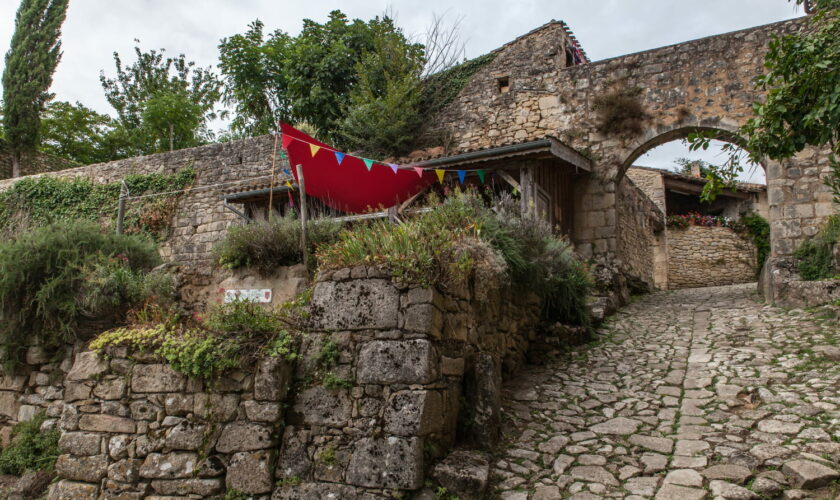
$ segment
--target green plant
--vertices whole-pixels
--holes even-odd
[[[333,465],[337,463],[337,459],[335,449],[333,445],[329,444],[321,451],[318,458],[320,462],[326,465]]]
[[[770,253],[770,224],[766,219],[756,212],[750,212],[742,216],[738,222],[743,233],[747,235],[751,239],[755,246],[757,251],[757,273],[760,273],[765,262]]]
[[[817,235],[810,240],[804,241],[795,252],[794,256],[796,260],[797,268],[801,277],[806,280],[818,280],[832,278],[840,272],[835,257],[836,248],[840,245],[840,215],[835,215],[828,218],[825,225]]]
[[[126,309],[144,301],[144,274],[158,264],[160,258],[153,243],[144,237],[104,233],[96,223],[68,222],[28,230],[12,241],[0,243],[0,347],[4,361],[14,364],[26,347],[35,339],[48,349],[59,347],[79,336],[79,327],[90,322],[102,321],[107,325],[120,321]]]
[[[355,383],[351,380],[346,379],[332,372],[327,372],[322,379],[322,385],[328,389],[345,389],[354,387]]]
[[[593,108],[596,112],[598,117],[597,127],[600,132],[606,135],[612,135],[624,137],[635,137],[642,133],[644,123],[649,117],[642,104],[640,97],[644,89],[635,86],[634,88],[620,88],[595,98]]]
[[[338,361],[340,353],[338,346],[333,340],[327,340],[321,347],[318,354],[317,361],[320,366],[327,368],[334,366]]]
[[[44,432],[40,429],[46,418],[45,413],[40,412],[31,421],[17,423],[13,428],[9,445],[0,452],[0,473],[20,476],[24,473],[30,471],[44,470],[51,471],[60,453],[58,443],[60,432],[56,427]]]
[[[157,351],[165,359],[173,369],[190,377],[198,379],[210,380],[230,369],[239,367],[241,363],[240,358],[241,347],[236,339],[219,337],[213,335],[205,331],[197,330],[189,330],[179,335],[166,336]]]
[[[213,250],[217,264],[228,269],[255,268],[262,274],[269,275],[275,271],[276,267],[298,264],[304,261],[301,249],[301,224],[296,215],[291,212],[285,216],[273,218],[269,221],[255,221],[249,224],[230,228],[226,236]],[[331,219],[318,219],[307,222],[307,242],[310,255],[320,246],[335,241],[341,229],[341,224]]]
[[[248,498],[247,494],[239,490],[235,489],[228,489],[225,493],[223,500],[247,500]]]
[[[300,477],[296,476],[292,476],[280,479],[276,483],[276,487],[279,488],[293,487],[299,485],[302,481]]]
[[[289,361],[297,360],[299,356],[295,349],[295,342],[293,336],[286,330],[281,330],[274,339],[269,342],[266,347],[266,354],[271,357],[279,357]]]

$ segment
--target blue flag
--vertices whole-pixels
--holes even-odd
[[[338,164],[340,165],[342,162],[345,156],[346,156],[345,153],[337,151],[334,151],[335,156]]]
[[[458,176],[461,184],[463,184],[465,179],[466,173],[464,170],[459,170],[458,172]]]

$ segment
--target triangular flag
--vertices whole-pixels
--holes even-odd
[[[389,166],[395,174],[397,173],[399,166],[393,163],[388,163]]]
[[[310,147],[311,154],[314,158],[316,154],[320,149],[321,147],[317,145],[313,144],[308,145],[310,146]]]
[[[363,161],[369,171],[370,171],[374,163],[374,161],[366,158],[363,158]]]
[[[287,181],[286,184],[287,187],[291,189],[293,188],[293,186],[291,182],[289,181]]]
[[[485,171],[483,170],[477,170],[478,177],[479,177],[482,184],[485,182]]]
[[[337,151],[334,151],[335,156],[338,164],[340,165],[342,162],[345,156],[346,156],[345,153]]]
[[[282,170],[285,175],[291,175],[291,173],[289,169],[284,169]]]
[[[291,136],[287,135],[283,134],[285,135],[282,135],[282,146],[284,149],[288,149],[288,148],[291,143],[293,139]]]
[[[436,169],[435,172],[438,178],[440,183],[443,183],[445,172],[444,170]]]
[[[458,172],[458,176],[461,184],[463,184],[465,179],[466,173],[467,172],[463,170],[459,170]]]
[[[282,159],[286,159],[287,157],[285,150],[281,149],[280,154],[280,156]]]
[[[418,176],[422,178],[425,172],[423,168],[417,167],[413,167]]]

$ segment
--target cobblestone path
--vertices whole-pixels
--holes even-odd
[[[761,304],[755,294],[755,284],[657,293],[643,298],[621,311],[600,331],[598,341],[539,367],[530,367],[505,388],[505,443],[491,468],[494,496],[505,500],[596,499],[605,498],[669,500],[795,498],[840,499],[840,487],[837,483],[840,458],[840,336],[836,308],[789,311]]]

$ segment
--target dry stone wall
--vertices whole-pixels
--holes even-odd
[[[645,193],[628,178],[624,178],[619,185],[618,194],[618,207],[617,236],[619,255],[628,275],[640,280],[648,288],[652,290],[655,286],[655,251],[658,246],[664,226],[664,214]]]
[[[267,497],[274,488],[273,470],[277,441],[283,418],[283,405],[291,374],[291,366],[282,359],[265,359],[249,372],[234,372],[210,387],[182,375],[153,357],[114,348],[103,356],[91,351],[80,352],[64,381],[64,393],[61,410],[55,423],[61,429],[60,452],[55,470],[61,479],[50,490],[49,499],[85,499],[102,498],[137,499],[155,497],[209,497],[229,489],[236,489],[246,494]]]
[[[689,226],[685,229],[669,228],[667,234],[668,258],[668,289],[675,289],[726,285],[756,281],[757,272],[756,265],[757,252],[754,244],[728,228],[714,227]]]

